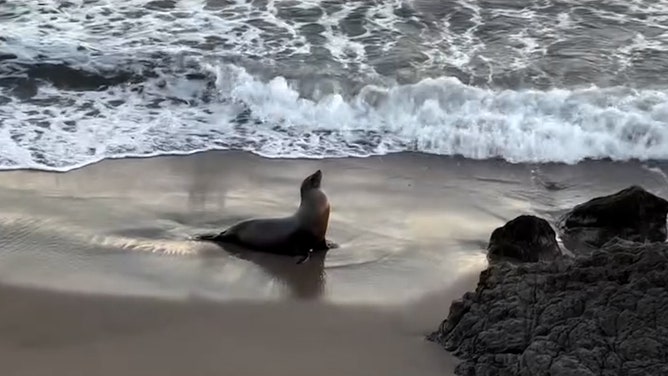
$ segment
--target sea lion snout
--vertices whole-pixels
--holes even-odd
[[[321,183],[323,174],[322,173],[322,172],[319,168],[317,171],[313,173],[310,177],[311,178],[313,182],[317,182],[318,186]]]
[[[301,189],[302,193],[303,193],[308,190],[314,189],[318,189],[321,187],[322,179],[322,172],[319,168],[317,171],[305,178],[303,182],[302,183]]]

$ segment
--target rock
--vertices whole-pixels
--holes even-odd
[[[491,259],[500,258],[507,258],[523,262],[551,261],[562,255],[561,251],[556,240],[556,236],[555,232],[547,221],[541,218],[530,215],[521,215],[505,224],[505,225],[494,230],[490,238],[488,248],[488,254]]]
[[[577,358],[568,356],[560,356],[555,360],[553,361],[550,367],[549,371],[549,375],[554,376],[597,376],[592,371],[585,367],[579,362]]]
[[[565,244],[572,244],[575,249],[578,243],[598,248],[616,238],[638,242],[662,242],[666,240],[666,217],[668,213],[668,201],[653,194],[638,186],[632,186],[612,195],[596,198],[575,207],[560,220],[560,228]]]
[[[481,275],[475,292],[469,292],[453,304],[449,316],[428,339],[440,344],[462,360],[456,370],[457,375],[475,376],[492,375],[544,376],[553,375],[652,375],[667,374],[668,342],[668,243],[651,243],[643,244],[621,241],[608,244],[592,254],[575,258],[559,258],[549,263],[529,263],[515,264],[507,262],[492,263]]]

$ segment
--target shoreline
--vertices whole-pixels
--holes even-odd
[[[481,161],[412,153],[396,154],[381,157],[316,160],[267,159],[248,152],[219,151],[182,156],[105,160],[97,164],[65,173],[34,171],[5,171],[0,186],[0,201],[7,223],[4,233],[39,230],[39,236],[64,238],[54,251],[75,245],[87,254],[86,265],[94,266],[97,272],[109,273],[96,267],[95,253],[114,251],[113,266],[125,269],[123,258],[154,267],[173,269],[173,265],[154,257],[148,260],[144,255],[196,255],[196,260],[216,249],[185,241],[190,235],[221,229],[239,220],[255,216],[280,216],[295,210],[298,198],[296,188],[303,177],[320,167],[324,173],[324,188],[333,206],[329,235],[344,248],[328,255],[324,267],[329,283],[325,295],[335,294],[341,301],[358,288],[350,278],[365,268],[381,273],[391,266],[393,278],[378,273],[376,283],[385,283],[406,291],[406,298],[417,293],[393,280],[407,280],[400,268],[409,268],[408,274],[419,273],[424,292],[442,286],[442,268],[449,274],[480,268],[490,231],[521,213],[541,215],[553,223],[561,213],[583,199],[621,188],[619,176],[638,181],[659,192],[667,190],[665,173],[630,163],[593,162],[572,166],[542,166],[514,165],[501,161]],[[354,292],[356,302],[374,298],[376,288],[368,287],[368,292]],[[17,276],[19,281],[43,279],[37,275],[29,277],[5,268],[5,276]],[[249,261],[232,263],[232,273],[247,273]],[[230,259],[215,258],[209,261],[221,268],[230,268]],[[81,285],[94,284],[95,273],[91,273]],[[346,286],[345,290],[330,290],[332,286]],[[291,272],[282,267],[279,276]],[[20,241],[10,247],[25,247]],[[5,258],[0,252],[0,265]]]
[[[550,167],[575,167],[581,165],[600,163],[616,165],[622,165],[629,164],[633,165],[656,164],[663,166],[668,165],[668,160],[630,158],[622,160],[609,157],[601,158],[585,158],[573,163],[554,161],[510,161],[500,156],[493,158],[474,158],[466,157],[460,154],[450,155],[438,154],[416,151],[404,151],[390,152],[383,154],[373,154],[362,156],[327,156],[297,157],[272,157],[249,150],[235,149],[217,149],[213,148],[183,152],[159,152],[142,155],[132,155],[105,157],[96,160],[62,168],[28,167],[0,167],[0,173],[13,171],[38,172],[65,174],[69,172],[73,172],[100,164],[116,161],[129,161],[149,159],[158,159],[195,156],[205,154],[215,154],[246,155],[252,158],[259,158],[265,160],[300,161],[308,161],[381,159],[385,157],[410,158],[435,158],[454,163],[461,162],[500,163],[517,166],[532,166],[536,165]]]

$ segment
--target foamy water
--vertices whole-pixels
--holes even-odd
[[[101,1],[5,2],[0,17],[0,169],[33,168],[64,171],[107,158],[177,154],[216,149],[247,150],[268,157],[360,157],[408,150],[481,159],[500,157],[512,162],[577,162],[587,158],[636,159],[668,159],[668,17],[666,2],[608,2],[598,7],[560,2],[527,5],[465,1],[446,4],[436,1],[333,2],[316,0],[298,2],[272,1],[128,1],[121,4]]]

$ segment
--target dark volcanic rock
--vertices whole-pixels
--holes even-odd
[[[643,244],[621,241],[581,258],[560,258],[551,263],[512,264],[507,262],[494,264],[482,272],[476,291],[465,294],[462,300],[453,303],[448,317],[429,339],[440,344],[463,360],[456,370],[456,374],[469,376],[496,375],[541,376],[606,375],[668,375],[668,244],[655,243]]]
[[[612,195],[595,198],[577,206],[561,219],[560,229],[566,242],[572,241],[579,242],[596,247],[602,246],[607,242],[617,237],[618,238],[638,242],[662,242],[666,240],[666,217],[668,213],[668,201],[649,192],[638,186],[632,186]]]
[[[508,258],[524,262],[532,262],[553,260],[561,255],[561,251],[556,240],[556,234],[547,221],[541,218],[530,215],[521,215],[493,231],[487,248],[490,259],[501,258]]]

